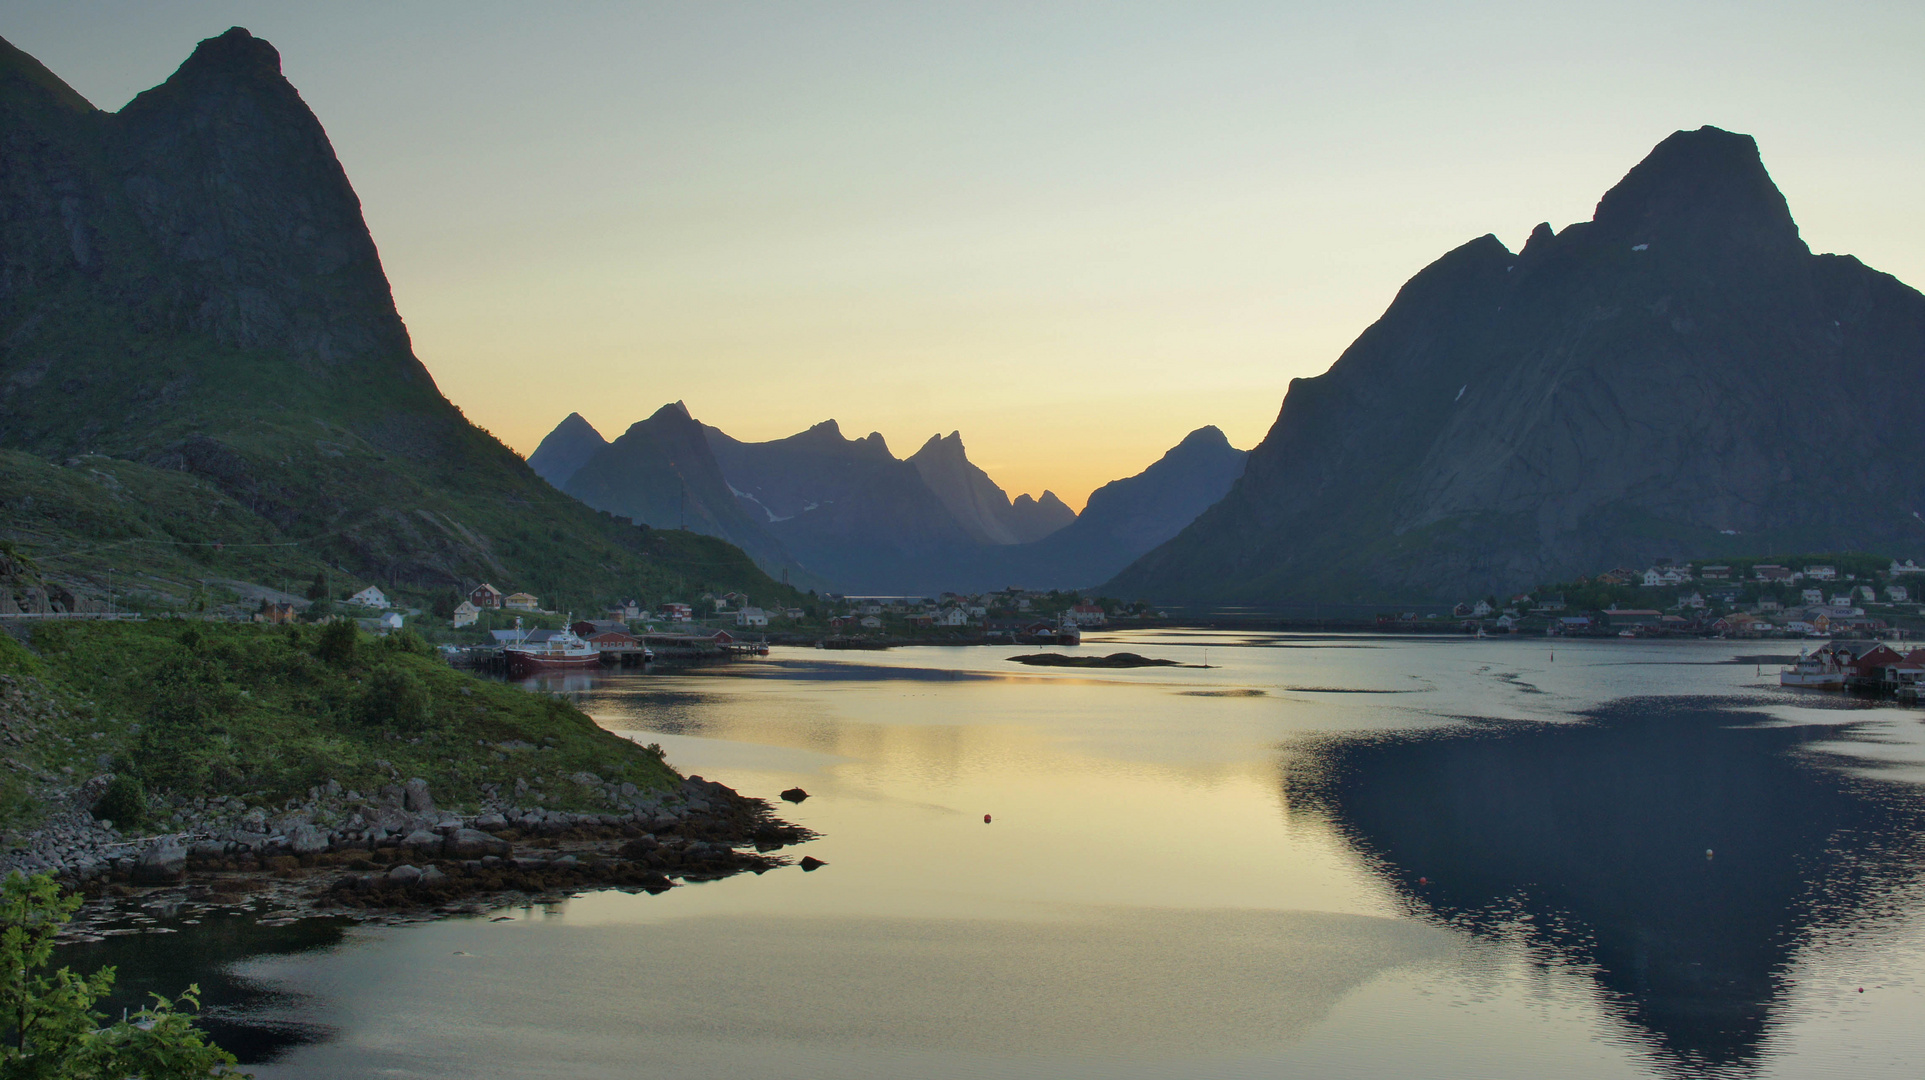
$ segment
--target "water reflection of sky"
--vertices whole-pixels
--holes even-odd
[[[1777,691],[1768,663],[1737,662],[1721,643],[1415,640],[1160,632],[1093,636],[1083,651],[1129,650],[1211,667],[1120,671],[1030,670],[985,649],[909,649],[842,655],[779,648],[770,660],[676,673],[620,672],[564,688],[606,726],[664,746],[675,764],[765,796],[799,783],[814,797],[787,812],[824,835],[808,849],[830,865],[810,875],[791,869],[640,897],[601,893],[502,923],[467,921],[353,935],[367,947],[248,961],[236,974],[296,996],[282,1014],[338,1033],[259,1069],[261,1076],[1388,1076],[1810,1075],[1850,1058],[1852,1076],[1910,1075],[1925,1017],[1916,877],[1918,713]]]

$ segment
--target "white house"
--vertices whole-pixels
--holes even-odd
[[[399,630],[403,625],[403,617],[401,613],[390,611],[379,618],[379,628],[384,632]]]
[[[1877,599],[1876,592],[1871,586],[1861,585],[1854,590],[1854,594],[1865,602],[1871,603],[1875,603]]]
[[[1896,603],[1903,603],[1908,601],[1908,590],[1906,586],[1887,586],[1886,592],[1889,602]]]
[[[1706,602],[1703,596],[1697,592],[1693,592],[1682,599],[1679,603],[1680,608],[1702,609],[1706,607]]]
[[[1814,565],[1804,568],[1804,575],[1813,580],[1835,580],[1837,576],[1836,568],[1828,565]]]
[[[452,621],[453,627],[457,629],[474,624],[478,620],[479,610],[472,602],[465,600],[454,609]]]
[[[392,608],[392,603],[378,587],[370,586],[350,596],[347,602],[369,608],[384,609]]]
[[[1802,602],[1808,605],[1818,605],[1824,603],[1824,598],[1822,590],[1814,588],[1802,589]]]
[[[737,627],[767,627],[769,622],[766,612],[762,608],[750,606],[739,609],[735,614],[735,619]]]
[[[1101,605],[1087,601],[1080,601],[1071,607],[1066,614],[1066,620],[1080,627],[1103,627],[1106,622],[1106,615]]]
[[[1473,617],[1483,618],[1490,615],[1493,610],[1490,604],[1485,600],[1480,599],[1472,607],[1470,612]]]
[[[883,623],[878,615],[869,615],[861,618],[860,625],[867,629],[879,629]]]
[[[970,618],[967,612],[959,607],[950,607],[940,612],[935,618],[935,625],[949,627],[961,627],[969,624]]]
[[[1925,567],[1918,566],[1912,559],[1908,559],[1902,564],[1893,559],[1889,571],[1892,576],[1925,573]]]

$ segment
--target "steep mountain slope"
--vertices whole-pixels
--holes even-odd
[[[1230,493],[1176,538],[1123,571],[1105,590],[1168,601],[1257,603],[1388,602],[1460,598],[1652,559],[1794,550],[1914,549],[1925,536],[1925,473],[1917,469],[1925,435],[1900,393],[1925,373],[1925,296],[1847,256],[1810,254],[1750,138],[1709,127],[1668,137],[1600,201],[1593,219],[1555,234],[1546,224],[1514,255],[1490,235],[1469,242],[1420,272],[1324,376],[1293,381],[1276,422]]]
[[[759,443],[743,443],[712,427],[705,429],[719,466],[743,502],[763,512],[766,527],[803,566],[835,583],[842,591],[858,594],[931,593],[956,587],[957,568],[972,565],[979,547],[924,481],[915,465],[893,457],[880,433],[853,440],[844,438],[832,419],[789,438]]]
[[[568,482],[580,468],[609,444],[595,428],[578,413],[570,413],[539,445],[527,460],[530,468],[556,488],[565,490]]]
[[[1141,473],[1109,483],[1092,493],[1082,514],[1067,526],[1037,542],[996,553],[1003,558],[997,570],[1006,584],[1022,584],[1034,587],[1085,587],[1107,580],[1133,560],[1171,538],[1227,492],[1243,470],[1246,454],[1230,444],[1220,429],[1210,425],[1193,432]]]
[[[771,574],[793,573],[798,567],[779,542],[742,507],[717,465],[704,430],[690,415],[683,402],[668,404],[597,452],[572,475],[564,490],[592,507],[663,529],[685,528],[738,545]]]
[[[1046,492],[1042,503],[1022,495],[1019,506],[1012,504],[1005,492],[984,471],[969,460],[958,431],[946,436],[932,436],[917,453],[907,459],[967,535],[978,543],[994,545],[1018,544],[1038,539],[1073,520],[1075,515],[1051,493]]]
[[[556,492],[501,443],[465,421],[415,358],[355,195],[318,121],[285,78],[273,47],[237,28],[202,43],[173,76],[112,115],[98,111],[23,52],[0,45],[0,447],[56,460],[90,451],[193,475],[260,517],[270,535],[307,565],[331,564],[394,587],[440,588],[476,579],[576,600],[712,583],[765,589],[773,584],[726,546],[624,528]],[[103,568],[98,540],[0,490],[10,512],[0,528],[78,579],[93,580]],[[142,538],[141,544],[194,543],[183,538]],[[148,472],[123,470],[124,483],[142,483]]]

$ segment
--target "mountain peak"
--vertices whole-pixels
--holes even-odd
[[[1785,200],[1764,167],[1754,138],[1705,125],[1694,131],[1678,131],[1664,140],[1601,199],[1594,215],[1595,235],[1611,241],[1690,249],[1805,250]]]
[[[692,415],[686,406],[681,400],[664,405],[640,424],[671,423],[682,425],[695,424]]]
[[[961,440],[959,431],[952,431],[948,436],[932,435],[909,460],[966,460],[967,456],[966,450]]]
[[[558,489],[563,489],[573,475],[607,444],[603,436],[579,413],[572,413],[549,433],[527,459],[529,466],[542,478]]]
[[[186,73],[218,72],[278,80],[282,74],[279,52],[269,42],[255,37],[245,28],[235,26],[220,35],[202,40],[179,71]]]
[[[1233,448],[1225,434],[1216,425],[1206,425],[1191,432],[1180,441],[1176,448]]]

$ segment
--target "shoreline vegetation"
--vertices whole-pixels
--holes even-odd
[[[775,817],[769,803],[669,768],[659,752],[606,731],[566,700],[456,671],[409,631],[375,639],[346,621],[287,627],[168,619],[151,621],[4,623],[27,641],[0,633],[0,872],[47,873],[109,909],[115,900],[162,889],[192,903],[266,902],[287,912],[371,917],[398,911],[472,911],[594,886],[660,891],[674,884],[787,865],[775,851],[814,836]],[[89,910],[69,930],[84,938],[97,921]]]

